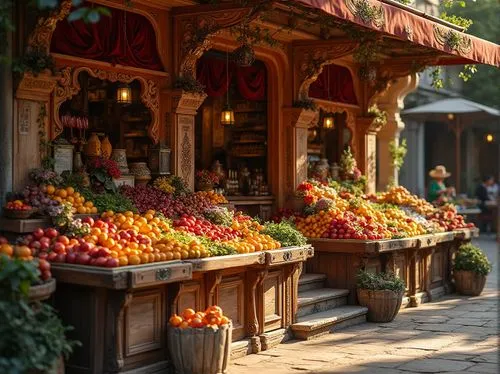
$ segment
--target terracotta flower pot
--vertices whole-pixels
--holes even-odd
[[[404,292],[397,292],[390,290],[377,290],[357,289],[357,294],[360,305],[368,308],[367,319],[372,322],[391,322],[397,315],[401,306]]]
[[[463,295],[474,296],[479,296],[482,292],[484,288],[487,276],[481,275],[471,271],[459,270],[461,271],[454,271],[454,275],[455,285],[457,292]]]
[[[176,374],[226,374],[229,362],[232,337],[232,325],[231,324],[220,326],[217,330],[210,328],[196,328],[184,329],[169,327],[168,332],[168,340],[171,358],[176,370]]]

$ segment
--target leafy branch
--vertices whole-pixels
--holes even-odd
[[[398,172],[404,163],[404,159],[407,153],[407,144],[406,139],[402,139],[401,143],[398,146],[395,141],[391,141],[389,144],[389,150],[391,157],[393,165]]]

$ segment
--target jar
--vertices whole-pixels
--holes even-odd
[[[216,173],[218,175],[219,179],[219,184],[223,185],[222,184],[225,178],[225,173],[221,163],[217,160],[213,163],[212,167],[212,171]]]
[[[130,173],[135,176],[135,180],[137,185],[143,184],[147,184],[151,179],[151,173],[147,166],[147,162],[138,162],[136,163],[131,163],[130,166]]]
[[[83,163],[82,159],[81,154],[80,152],[76,152],[74,153],[73,162],[73,169],[78,172],[79,171],[82,169],[83,169]]]
[[[315,171],[316,175],[322,180],[326,180],[328,176],[329,170],[329,168],[328,159],[324,158],[320,160],[316,166]]]
[[[101,142],[101,153],[103,158],[105,159],[109,159],[111,155],[112,151],[112,146],[107,135]]]
[[[101,154],[101,143],[96,133],[91,133],[91,135],[86,145],[86,155],[89,157],[99,157]]]
[[[118,149],[113,149],[111,155],[111,159],[117,163],[119,167],[122,174],[128,174],[129,172],[126,155],[126,150],[117,148]]]

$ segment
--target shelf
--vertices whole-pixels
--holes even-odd
[[[237,154],[230,154],[234,157],[241,158],[253,158],[262,157],[266,157],[266,153],[265,152],[263,153],[259,153]]]
[[[145,138],[149,136],[146,134],[148,133],[140,131],[142,132],[135,132],[125,133],[124,136],[126,138]]]
[[[241,140],[231,142],[234,144],[249,144],[262,143],[266,143],[267,141],[266,139],[263,139],[259,140]]]
[[[267,131],[267,127],[235,127],[230,130],[235,131],[242,132],[240,131],[247,132],[265,132]]]

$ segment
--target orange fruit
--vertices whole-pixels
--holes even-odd
[[[144,253],[141,253],[139,256],[141,260],[141,263],[145,264],[150,262],[149,255]]]
[[[32,253],[29,247],[25,246],[16,246],[14,249],[14,253],[15,257],[19,257],[24,258],[29,257],[33,254]]]
[[[118,258],[119,262],[119,266],[124,266],[128,265],[129,261],[129,259],[125,256],[121,256]]]
[[[14,251],[13,248],[10,244],[3,244],[1,245],[0,246],[0,254],[4,254],[10,257],[12,256]]]
[[[169,322],[172,326],[177,327],[183,322],[182,318],[176,314],[174,314],[169,320]]]
[[[141,263],[141,260],[139,256],[135,255],[131,255],[130,257],[129,255],[128,261],[130,265],[137,265]]]
[[[46,187],[46,191],[48,195],[53,195],[55,192],[55,187],[53,185],[49,185]]]
[[[85,207],[81,206],[80,205],[77,209],[78,214],[85,214],[87,213],[87,209]]]
[[[74,188],[70,186],[66,188],[66,192],[68,196],[70,196],[74,194],[75,192]]]
[[[165,255],[165,259],[162,261],[169,261],[174,259],[174,255],[173,252],[168,252],[164,253],[161,253],[161,255]]]
[[[183,321],[178,327],[182,329],[185,329],[190,327],[188,322],[187,321]]]
[[[182,313],[182,318],[183,316],[184,320],[189,320],[193,318],[195,316],[196,312],[192,309],[190,308],[186,308]]]
[[[84,203],[84,206],[90,208],[94,207],[93,206],[93,203],[90,201],[88,201]]]
[[[220,325],[224,325],[229,323],[229,318],[225,316],[221,317],[220,321]]]
[[[57,195],[62,198],[66,198],[68,194],[67,194],[66,190],[62,189],[57,191]]]

